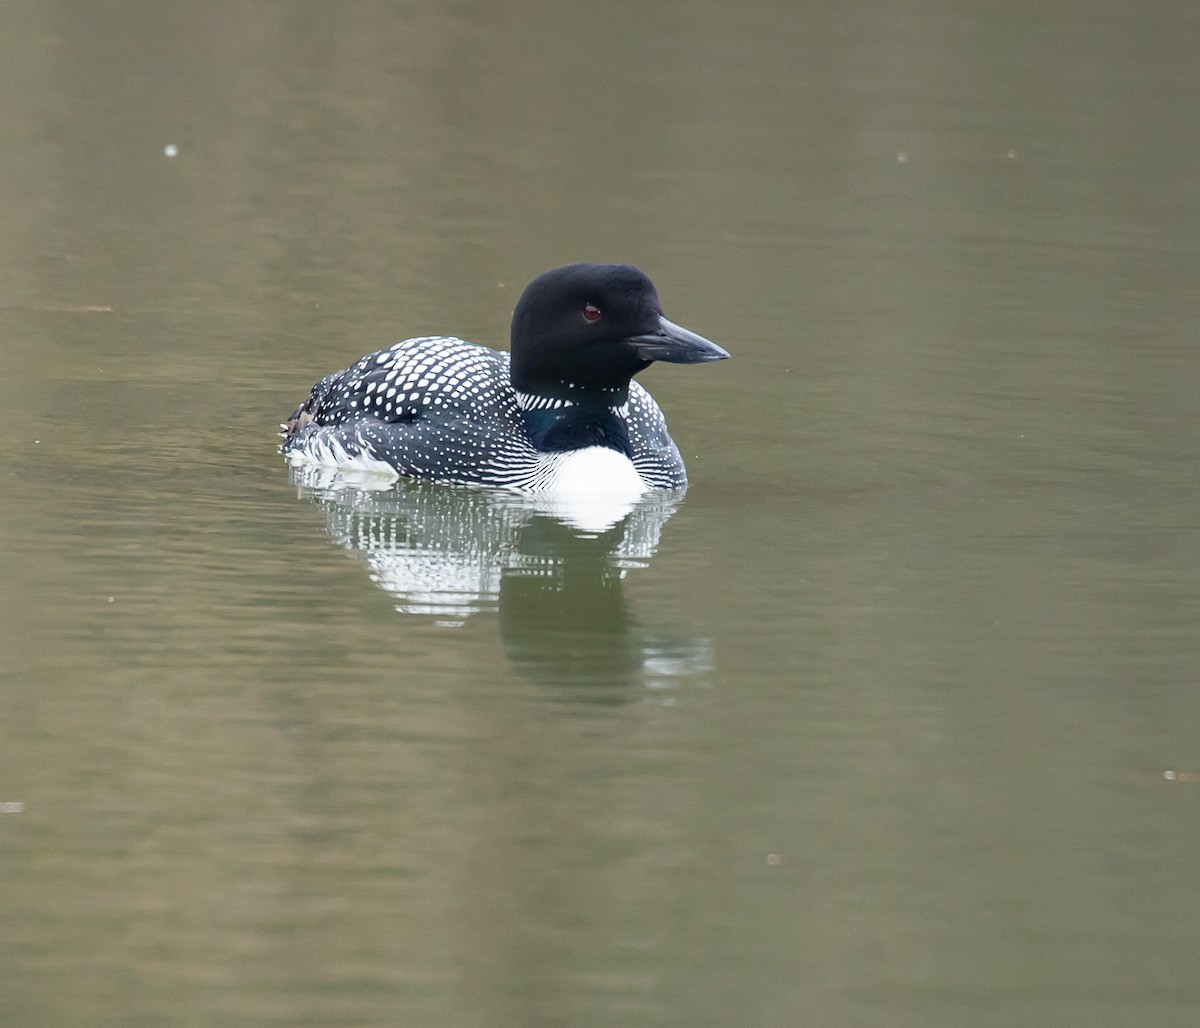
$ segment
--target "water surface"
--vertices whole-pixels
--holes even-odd
[[[16,5],[3,25],[0,310],[7,445],[0,508],[1,1021],[14,1024],[796,1025],[1193,1025],[1196,1008],[1200,557],[1195,327],[1200,310],[1194,5],[806,4],[439,5]],[[645,375],[689,464],[691,491],[597,531],[469,490],[363,490],[292,480],[272,433],[318,377],[402,336],[442,331],[501,346],[517,291],[538,271],[574,259],[632,260],[654,277],[669,316],[726,346],[734,359],[712,368],[653,367]]]

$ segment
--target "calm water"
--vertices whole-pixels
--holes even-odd
[[[1191,1026],[1199,1019],[1200,413],[1199,9],[1194,4],[768,3],[446,5],[413,3],[8,4],[0,30],[0,395],[6,423],[0,506],[0,1023],[16,1025]],[[645,374],[689,463],[693,488],[586,533],[549,510],[484,493],[419,487],[381,491],[288,476],[272,433],[317,377],[402,336],[442,330],[501,345],[517,290],[541,269],[582,258],[633,261],[652,274],[670,316],[729,348],[735,359],[711,368],[652,368]]]

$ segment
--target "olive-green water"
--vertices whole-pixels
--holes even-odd
[[[0,335],[0,1023],[7,1025],[895,1026],[1192,1026],[1200,1022],[1200,348],[1200,9],[1193,2],[606,3],[16,3],[0,20]],[[290,478],[273,433],[318,377],[403,336],[445,331],[503,346],[516,293],[536,272],[575,259],[630,260],[652,275],[669,316],[732,351],[723,364],[645,372],[688,462],[693,486],[683,501],[645,504],[600,534],[508,497],[428,487],[379,490]]]

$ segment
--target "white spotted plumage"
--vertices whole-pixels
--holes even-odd
[[[627,401],[612,408],[628,428],[632,457],[596,446],[569,452],[540,452],[529,442],[520,411],[572,406],[572,401],[516,392],[509,381],[509,355],[453,337],[428,336],[404,340],[318,382],[303,409],[308,422],[296,426],[280,448],[292,463],[344,467],[446,483],[471,483],[538,491],[628,492],[637,490],[682,488],[687,482],[684,466],[657,404],[638,383],[630,381]]]

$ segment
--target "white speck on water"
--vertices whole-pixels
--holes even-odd
[[[174,144],[168,144],[163,147],[163,152],[166,157],[172,158],[178,155],[178,147]]]
[[[899,151],[896,156],[897,163],[907,163],[908,159],[908,154],[904,151]]]
[[[24,811],[25,807],[24,803],[20,801],[9,801],[5,802],[0,802],[0,813],[20,813]]]

